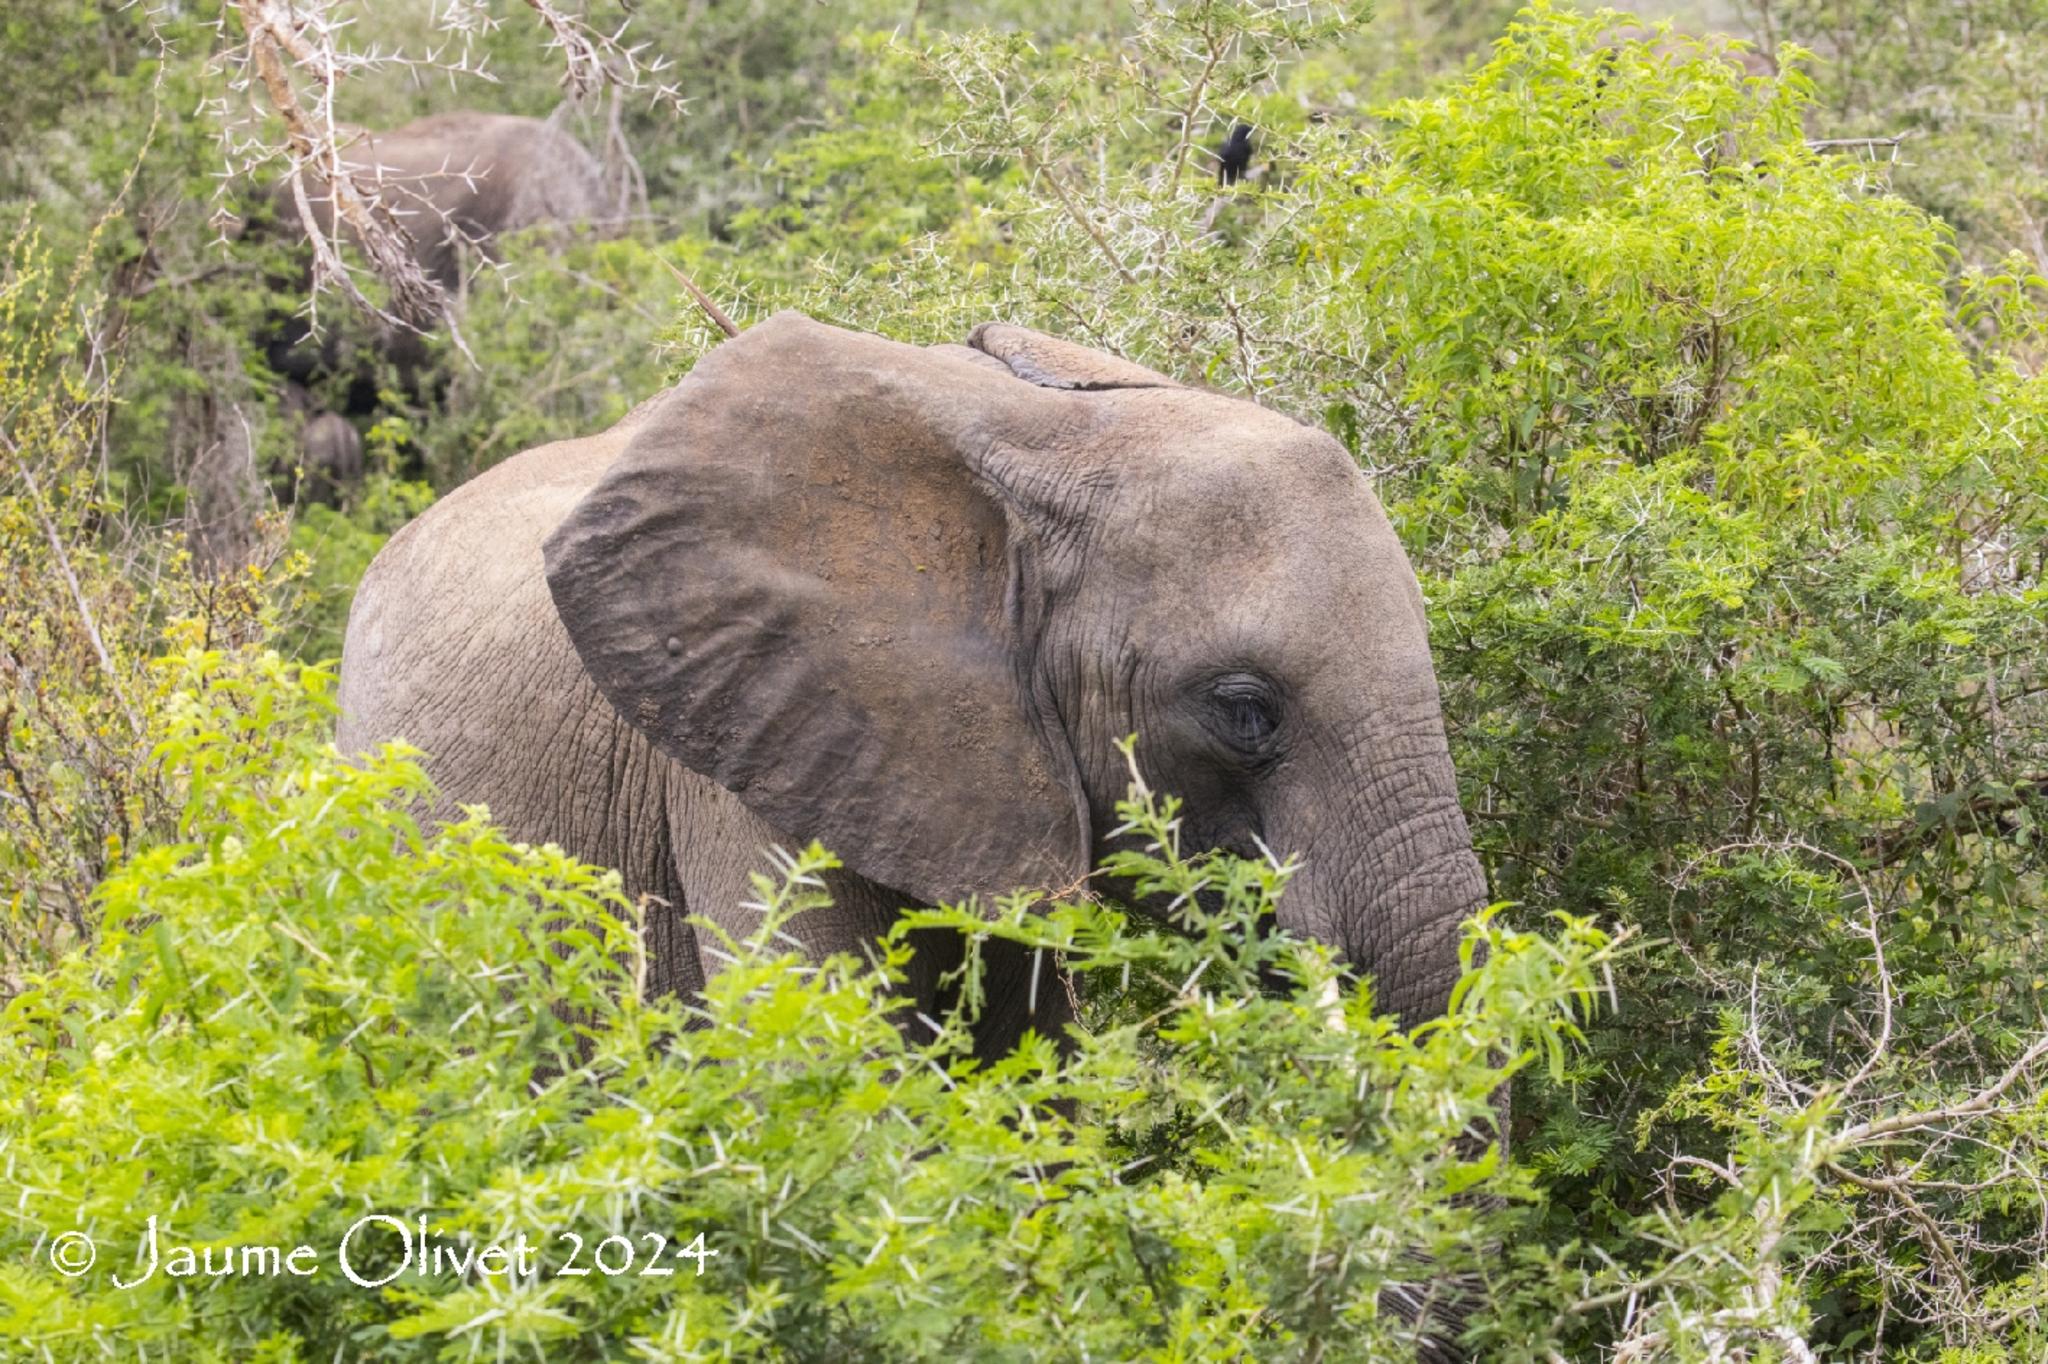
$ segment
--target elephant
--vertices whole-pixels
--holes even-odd
[[[362,436],[348,419],[333,411],[318,408],[309,392],[296,385],[288,385],[279,408],[285,420],[297,423],[298,466],[288,471],[280,471],[273,485],[281,501],[335,505],[360,481],[367,467]]]
[[[411,238],[417,262],[431,279],[453,293],[463,284],[462,246],[468,242],[488,253],[497,235],[545,223],[605,222],[614,216],[599,162],[572,136],[539,119],[474,111],[457,111],[427,116],[387,132],[362,132],[345,150],[343,160],[364,187],[382,196]],[[305,229],[290,186],[281,184],[271,190],[275,215],[289,228]],[[309,186],[308,201],[324,231],[334,227],[331,202],[317,183]]]
[[[1136,733],[1135,758],[1151,786],[1183,797],[1183,840],[1248,856],[1298,853],[1302,864],[1276,909],[1280,927],[1327,944],[1375,978],[1379,1007],[1414,1021],[1443,1012],[1457,976],[1461,924],[1488,892],[1459,803],[1417,581],[1366,476],[1332,436],[1285,415],[1014,324],[982,323],[965,342],[918,347],[781,312],[715,347],[683,379],[601,434],[532,449],[464,483],[395,535],[370,566],[353,604],[340,667],[338,744],[352,754],[400,736],[419,748],[444,802],[484,803],[508,834],[620,870],[628,894],[659,897],[647,927],[657,989],[700,989],[713,962],[683,918],[695,913],[742,937],[755,925],[747,879],[767,848],[820,840],[846,864],[828,878],[833,905],[797,916],[788,929],[813,952],[851,951],[888,930],[905,906],[1076,885],[1110,846],[1130,775],[1118,739]],[[1002,1056],[1029,1030],[1059,1040],[1072,1009],[1065,990],[1034,988],[1029,954],[996,948],[973,1040],[978,1056]],[[921,942],[905,989],[927,1014],[945,1006],[940,981],[960,946]]]
[[[298,494],[306,500],[334,504],[361,478],[364,470],[364,457],[361,437],[346,419],[332,411],[323,411],[309,420],[300,432],[301,467]]]
[[[538,119],[459,110],[425,117],[388,132],[363,132],[345,149],[344,160],[390,208],[411,240],[412,256],[427,278],[458,299],[466,289],[472,253],[492,257],[501,234],[549,223],[609,226],[617,217],[600,164],[574,137]],[[306,319],[280,317],[263,343],[269,366],[287,381],[287,407],[301,412],[316,408],[308,388],[326,373],[350,375],[347,416],[363,417],[376,409],[378,387],[371,360],[378,355],[397,366],[402,386],[417,391],[427,354],[419,334],[380,323],[364,354],[350,355],[341,333],[330,331],[314,346]],[[301,463],[310,470],[332,466],[344,437],[315,413],[301,439]],[[278,183],[268,190],[269,213],[285,237],[302,241],[307,229],[290,184]],[[334,229],[334,210],[321,182],[307,184],[307,203],[324,233]],[[309,480],[299,491],[312,500],[332,501],[344,485],[331,480]]]

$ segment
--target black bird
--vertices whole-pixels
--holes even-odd
[[[1217,153],[1219,164],[1219,183],[1225,185],[1236,184],[1244,178],[1251,160],[1253,149],[1251,140],[1253,129],[1249,124],[1237,123]]]

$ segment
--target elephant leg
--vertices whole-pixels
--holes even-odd
[[[1073,983],[1052,952],[1011,943],[995,943],[987,955],[992,984],[990,1012],[977,1029],[977,1054],[990,1061],[1011,1053],[1028,1030],[1052,1041],[1062,1059],[1071,1056],[1074,1047],[1067,1030],[1075,1020]]]

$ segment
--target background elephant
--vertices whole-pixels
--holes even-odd
[[[486,802],[509,833],[621,869],[628,889],[667,900],[650,925],[662,986],[690,990],[706,969],[683,913],[748,931],[746,876],[766,846],[818,838],[845,858],[833,904],[791,927],[815,951],[849,949],[886,930],[903,904],[1077,883],[1104,850],[1128,776],[1114,741],[1135,731],[1147,780],[1184,797],[1189,844],[1301,854],[1305,863],[1279,908],[1282,926],[1335,946],[1378,978],[1380,1005],[1416,1018],[1440,1011],[1455,977],[1459,923],[1487,893],[1456,796],[1416,581],[1365,477],[1331,437],[1286,417],[1027,330],[985,324],[968,344],[919,349],[783,313],[713,350],[685,380],[601,435],[531,450],[464,485],[394,537],[366,574],[348,626],[340,689],[344,751],[403,736],[421,747],[448,802]],[[1030,1026],[1057,1037],[1068,1013],[1063,990],[1028,991],[1029,959],[997,954],[976,1049],[1000,1054]],[[911,990],[928,1010],[958,945],[922,949]]]
[[[462,287],[464,243],[489,251],[495,236],[539,224],[603,221],[615,216],[600,164],[574,137],[540,119],[472,111],[457,111],[424,117],[387,132],[363,131],[346,149],[344,159],[366,189],[383,197],[412,239],[417,260],[432,279],[453,293]],[[290,187],[281,184],[271,192],[278,220],[304,230]],[[308,200],[324,231],[333,229],[332,206],[317,184],[309,187]]]
[[[383,199],[411,239],[414,259],[435,283],[459,299],[479,258],[495,258],[495,241],[505,233],[545,224],[608,223],[618,216],[600,164],[575,138],[539,119],[460,110],[426,117],[387,132],[363,132],[347,147],[346,160],[362,177],[363,187]],[[366,340],[332,329],[314,346],[306,320],[295,316],[281,321],[266,345],[269,365],[288,380],[287,410],[309,413],[299,444],[308,474],[333,466],[338,437],[307,388],[330,374],[348,375],[348,391],[340,404],[349,417],[365,417],[378,402],[377,358],[395,363],[401,386],[417,393],[427,352],[419,334],[379,323]],[[305,225],[290,186],[281,183],[270,190],[271,214],[288,237],[304,238]],[[333,206],[318,182],[308,185],[308,202],[324,232],[333,230]],[[310,476],[300,491],[316,500],[331,500],[340,483]]]

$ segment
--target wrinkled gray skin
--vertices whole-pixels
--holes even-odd
[[[461,111],[429,116],[387,132],[361,132],[344,150],[345,161],[362,176],[364,188],[384,200],[412,242],[412,254],[425,273],[450,294],[462,297],[479,255],[495,258],[499,235],[544,224],[606,224],[615,216],[597,160],[571,135],[534,118]],[[308,343],[307,323],[295,317],[268,341],[270,365],[288,379],[287,405],[307,410],[313,404],[303,386],[321,370],[350,369],[353,359],[342,354],[339,333],[330,332],[318,348]],[[345,437],[317,415],[301,431],[300,454],[307,475],[298,495],[329,502],[360,473],[360,441],[351,475]],[[426,354],[420,338],[410,331],[380,326],[373,346],[397,364],[408,386]],[[304,236],[300,207],[287,184],[271,189],[272,209],[282,230],[295,238]],[[322,183],[307,185],[307,203],[324,230],[332,231],[334,213]],[[366,412],[375,388],[364,379]]]
[[[982,326],[970,346],[910,347],[783,313],[713,350],[684,381],[603,434],[531,450],[464,485],[395,536],[368,571],[354,604],[342,662],[340,745],[352,753],[401,735],[423,749],[447,803],[485,802],[508,832],[622,870],[628,890],[667,901],[652,923],[661,986],[692,990],[708,965],[681,916],[701,913],[741,935],[751,928],[746,880],[765,847],[820,839],[845,859],[833,907],[800,918],[792,930],[819,953],[852,948],[887,929],[902,904],[1076,883],[1103,851],[1128,775],[1113,742],[1135,731],[1147,780],[1184,797],[1188,844],[1300,854],[1304,864],[1278,909],[1284,928],[1334,945],[1377,979],[1380,1003],[1413,1021],[1441,1011],[1455,976],[1458,923],[1487,893],[1457,800],[1416,581],[1364,476],[1329,436],[1247,402],[1183,387],[1126,362],[1011,326]],[[1065,992],[1015,957],[999,960],[978,1042],[984,1055],[1005,1052],[1029,1025],[1056,1037],[1068,1016]],[[920,954],[919,1003],[942,1008],[934,979],[958,948],[937,942]]]

